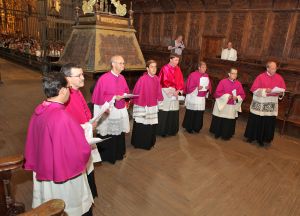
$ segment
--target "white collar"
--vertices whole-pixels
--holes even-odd
[[[111,72],[114,76],[118,77],[119,75],[120,74],[116,74],[112,69]]]
[[[150,77],[154,77],[154,75],[152,75],[148,72],[147,72]]]

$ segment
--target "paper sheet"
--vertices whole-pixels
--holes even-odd
[[[89,122],[92,124],[96,121],[99,121],[104,112],[108,110],[110,108],[111,104],[107,102],[105,102],[101,107],[101,109],[97,116],[94,116],[92,119],[91,118]]]
[[[208,77],[201,77],[199,83],[199,85],[203,87],[203,88],[198,91],[207,91],[208,85],[209,85],[209,81]]]
[[[237,96],[237,92],[235,88],[233,91],[232,89],[232,95],[236,97]]]
[[[123,97],[125,98],[129,98],[138,97],[139,95],[130,94],[124,93]]]
[[[271,91],[271,93],[280,93],[285,92],[285,89],[277,87],[274,87]]]

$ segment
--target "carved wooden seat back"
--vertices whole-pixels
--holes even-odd
[[[296,114],[298,113],[297,110],[293,112],[294,109],[299,109],[299,107],[296,107],[296,101],[300,99],[300,93],[288,92],[287,98],[288,101],[283,120],[283,122],[281,130],[281,134],[283,134],[285,130],[286,124],[288,122],[290,122],[297,125],[300,125],[300,117]]]
[[[64,212],[65,204],[63,200],[59,199],[52,199],[31,210],[26,212],[27,213],[20,214],[20,216],[57,216],[61,216],[66,215]]]
[[[22,155],[18,155],[16,156],[12,156],[0,158],[0,215],[15,215],[24,212],[25,209],[23,204],[15,202],[12,196],[11,191],[11,186],[10,184],[12,172],[13,171],[21,167],[23,163],[23,157]]]

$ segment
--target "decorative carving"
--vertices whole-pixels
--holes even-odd
[[[279,57],[279,59],[282,55],[286,39],[286,37],[290,20],[291,16],[290,17],[290,13],[282,12],[280,13],[276,13],[273,27],[273,31],[270,42],[269,51],[269,55],[273,57]]]
[[[160,35],[161,19],[161,15],[157,14],[155,14],[153,15],[153,19],[152,36],[152,40],[154,45],[159,45],[160,43]]]
[[[135,28],[137,32],[136,33],[137,38],[140,42],[139,34],[140,36],[139,32],[143,31],[142,30],[140,26],[140,19],[141,13],[140,15],[139,13],[135,15],[134,18],[134,23],[133,21],[134,25],[134,29]]]
[[[90,1],[84,0],[83,2],[82,9],[84,14],[93,13],[94,13],[93,8],[94,4],[95,6],[96,0],[88,0]]]
[[[134,42],[133,37],[129,37],[122,35],[116,35],[112,34],[106,35],[101,35],[100,33],[100,38],[101,44],[99,47],[99,53],[101,53],[101,57],[99,60],[98,64],[100,65],[104,63],[109,64],[111,57],[117,53],[125,58],[125,61],[128,62],[133,65],[139,65],[143,64],[143,63],[140,58],[137,57],[137,51],[135,46],[133,46]],[[112,47],[113,44],[122,44],[119,46],[114,46]]]
[[[234,24],[231,30],[231,31],[230,35],[229,40],[233,42],[234,46],[238,51],[241,45],[242,37],[244,29],[244,26],[246,15],[245,13],[235,13],[233,14],[232,23]]]
[[[121,4],[119,0],[111,0],[111,2],[116,8],[116,14],[120,16],[125,16],[127,12],[126,5],[127,4]]]
[[[149,42],[149,36],[150,20],[150,14],[144,14],[143,18],[142,31],[141,40],[142,44],[148,44]]]
[[[174,15],[172,14],[165,14],[164,19],[164,28],[163,37],[161,42],[163,46],[168,46],[170,42],[172,39],[174,24],[173,21],[174,23],[173,19]]]
[[[100,21],[106,23],[112,24],[123,25],[128,25],[128,21],[127,20],[115,19],[112,17],[101,17],[100,15]]]
[[[176,36],[180,35],[184,35],[186,26],[186,20],[187,14],[185,13],[178,13],[176,16],[177,20],[176,18],[177,21],[176,22],[177,27],[176,30]]]
[[[213,34],[213,27],[212,23],[213,25],[213,21],[215,14],[216,13],[205,13],[206,17],[205,28],[205,34]]]
[[[248,45],[250,48],[254,48],[258,49],[262,47],[263,38],[263,34],[264,34],[267,15],[266,13],[261,13],[257,12],[259,13],[253,13],[252,16],[252,23],[250,32],[251,32]]]
[[[133,16],[134,12],[132,8],[132,2],[131,0],[130,6],[130,10],[128,11],[129,13],[130,26],[133,26],[134,21],[134,17]]]
[[[90,52],[89,47],[89,43],[95,39],[92,31],[88,31],[82,32],[75,30],[74,34],[72,34],[72,38],[70,38],[68,46],[65,47],[64,53],[68,53],[68,55],[63,55],[60,59],[63,65],[64,64],[70,62],[76,62],[81,65],[85,65],[86,54]]]
[[[187,47],[191,49],[198,49],[199,47],[199,38],[200,22],[199,24],[201,15],[197,13],[192,13],[191,16],[191,20],[189,34],[188,42]]]
[[[227,21],[228,19],[228,13],[218,13],[217,20],[217,26],[216,30],[218,34],[226,35],[225,34],[228,23]]]
[[[296,23],[296,28],[293,39],[292,44],[292,46],[290,52],[289,57],[295,59],[300,59],[300,18],[299,18],[300,16],[298,16],[297,25]]]

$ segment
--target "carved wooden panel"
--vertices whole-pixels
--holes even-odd
[[[164,26],[163,37],[161,43],[164,46],[168,46],[172,39],[173,30],[174,26],[173,20],[174,14],[165,14],[164,19]]]
[[[189,6],[187,1],[183,1],[179,0],[180,1],[176,1],[175,5],[176,3],[176,10],[178,11],[182,10],[181,11],[189,10]]]
[[[213,31],[213,24],[215,13],[205,13],[206,20],[205,21],[205,26],[204,33],[207,34],[211,34],[215,33]]]
[[[153,45],[159,45],[160,43],[160,35],[161,19],[162,15],[160,14],[155,14],[157,13],[153,14],[153,22],[151,27],[152,29],[152,41]]]
[[[189,35],[188,41],[187,48],[192,49],[198,49],[199,47],[199,42],[200,34],[199,36],[200,26],[199,27],[200,23],[201,14],[197,13],[192,13],[191,16],[190,26]]]
[[[238,50],[240,49],[241,45],[242,38],[244,29],[244,26],[246,15],[245,13],[234,13],[232,19],[232,24],[233,24],[230,35],[228,39],[233,42],[233,47]]]
[[[141,31],[140,27],[141,28],[140,24],[140,20],[141,14],[137,13],[139,14],[134,14],[134,27],[137,32],[136,31],[136,36],[138,40],[140,39],[139,36],[139,32]]]
[[[92,54],[94,55],[94,50],[90,50],[90,48],[89,44],[91,43],[94,48],[95,46],[95,34],[91,31],[84,31],[74,30],[68,43],[64,51],[65,54],[60,58],[60,62],[63,64],[70,62],[75,62],[80,65],[80,66],[85,67],[86,63],[86,60],[90,61],[87,67],[93,67],[94,65],[93,59],[91,59],[87,58],[87,55]]]
[[[187,13],[178,13],[176,16],[176,23],[177,27],[176,32],[176,36],[181,35],[185,36],[184,33],[185,33],[186,23]]]
[[[254,56],[258,54],[263,45],[263,37],[265,29],[265,26],[267,18],[267,14],[266,13],[262,13],[256,12],[258,13],[252,13],[252,21],[250,29],[250,35],[247,48],[247,55],[251,55]]]
[[[108,35],[103,34],[99,34],[98,37],[100,37],[101,44],[98,48],[98,52],[101,53],[100,58],[98,64],[99,65],[110,62],[111,57],[117,53],[123,56],[126,62],[131,64],[132,65],[136,65],[143,64],[143,63],[139,57],[138,59],[136,47],[132,45],[134,45],[134,39],[135,38],[124,35],[106,34]],[[117,44],[122,44],[118,46],[112,46]]]
[[[230,8],[231,6],[231,4],[232,0],[217,0],[217,7],[221,9]]]
[[[278,58],[282,56],[283,51],[286,39],[290,18],[291,18],[290,13],[282,12],[280,13],[276,13],[273,27],[273,31],[270,42],[269,51],[269,55],[273,57],[278,57]]]
[[[291,49],[289,55],[290,58],[296,59],[300,59],[300,19],[298,15],[297,25],[296,23],[296,28],[292,43]]]
[[[228,13],[218,13],[217,16],[217,26],[216,30],[218,34],[225,35],[227,26],[228,26],[228,21],[227,23],[228,17]]]
[[[142,32],[141,41],[142,44],[149,44],[149,36],[150,20],[150,14],[143,14]]]
[[[273,8],[276,9],[289,9],[296,8],[298,3],[298,0],[283,0],[285,1],[279,0],[274,0],[274,3]]]
[[[249,0],[235,0],[230,2],[232,2],[232,8],[249,8]]]
[[[217,0],[201,0],[204,2],[205,6],[205,8],[209,9],[216,8],[216,6]]]
[[[159,1],[161,6],[164,11],[175,11],[176,9],[176,5],[173,0],[162,0],[164,1]],[[148,1],[152,3],[151,4],[152,6],[157,4],[155,0],[155,4],[153,1],[153,0]]]
[[[189,6],[189,10],[193,11],[202,10],[204,9],[203,1],[195,0],[189,0],[188,2]]]
[[[273,6],[273,0],[250,0],[251,9],[252,8],[272,8]]]

